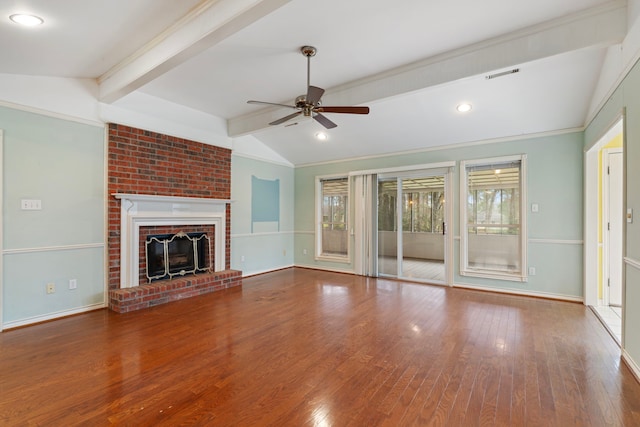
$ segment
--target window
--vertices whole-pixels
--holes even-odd
[[[402,211],[402,231],[407,232],[441,233],[444,221],[444,185],[442,177],[428,177],[424,178],[409,178],[403,180]],[[378,192],[378,231],[397,231],[396,208],[397,180],[380,181]]]
[[[462,253],[461,274],[466,275],[525,281],[526,247],[526,233],[524,185],[525,156],[461,162],[461,190],[462,198],[461,205]]]
[[[316,179],[317,185],[317,196],[318,228],[316,231],[316,239],[317,243],[316,256],[320,258],[347,260],[348,256],[348,211],[349,207],[348,200],[349,181],[347,177],[327,178],[320,177]]]

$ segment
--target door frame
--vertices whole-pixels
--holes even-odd
[[[627,157],[624,149],[626,144],[626,134],[624,130],[624,110],[615,118],[596,139],[585,146],[584,153],[584,248],[583,271],[583,304],[590,306],[598,306],[598,268],[599,264],[598,253],[601,246],[598,240],[598,229],[599,225],[598,218],[599,213],[598,198],[598,178],[600,174],[598,162],[598,152],[616,135],[622,131],[623,149],[623,160]],[[626,187],[626,180],[623,173],[623,188]],[[623,189],[623,202],[626,206],[626,197]],[[623,307],[624,305],[624,285],[623,287]],[[625,223],[622,228],[627,228]]]
[[[443,176],[444,180],[445,209],[444,216],[445,220],[444,247],[443,251],[445,276],[444,283],[435,283],[451,287],[453,283],[453,237],[454,233],[452,231],[454,210],[453,183],[455,162],[448,162],[445,164],[441,163],[429,165],[421,165],[417,167],[395,169],[387,169],[376,172],[377,177],[376,181],[393,178],[397,179],[398,191],[402,191],[402,180],[406,178],[428,176]],[[396,211],[398,228],[397,241],[397,251],[396,255],[398,259],[396,277],[403,280],[410,280],[400,276],[403,256],[403,238],[401,230],[402,224],[402,197],[396,197]],[[428,280],[422,280],[418,278],[409,278],[413,281],[433,283]],[[376,244],[374,255],[378,257],[378,247]],[[375,275],[379,276],[379,271],[375,271]],[[377,208],[375,212],[377,224]]]

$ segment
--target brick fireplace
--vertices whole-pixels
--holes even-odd
[[[241,285],[241,272],[230,270],[230,200],[231,150],[117,124],[110,124],[108,140],[108,173],[109,215],[108,219],[109,271],[109,306],[113,311],[126,312],[226,288]],[[160,227],[171,230],[189,232],[202,228],[206,232],[212,229],[215,252],[213,272],[146,283],[141,277],[140,234],[148,227]]]

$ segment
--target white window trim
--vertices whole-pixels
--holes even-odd
[[[331,175],[323,175],[315,177],[315,252],[314,260],[318,261],[325,261],[343,263],[350,263],[351,245],[351,234],[349,230],[351,226],[350,218],[351,194],[351,177],[347,174],[333,174]],[[322,180],[340,179],[341,178],[347,178],[348,193],[347,198],[348,203],[346,207],[346,230],[348,234],[347,243],[347,254],[343,256],[335,255],[326,255],[322,253]]]
[[[528,281],[527,270],[527,248],[528,244],[527,217],[527,167],[526,163],[527,155],[523,155],[509,156],[460,161],[460,276],[477,277],[499,280],[504,280],[524,282]],[[520,263],[521,267],[520,272],[512,273],[499,271],[470,269],[468,265],[467,209],[468,189],[466,166],[507,162],[520,160],[520,240],[521,258]]]

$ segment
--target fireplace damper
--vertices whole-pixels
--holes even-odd
[[[146,266],[146,275],[149,282],[160,280],[169,279],[175,276],[183,276],[187,274],[193,274],[209,272],[213,263],[209,258],[211,254],[210,241],[206,233],[188,233],[181,232],[174,234],[147,235],[145,244]]]

